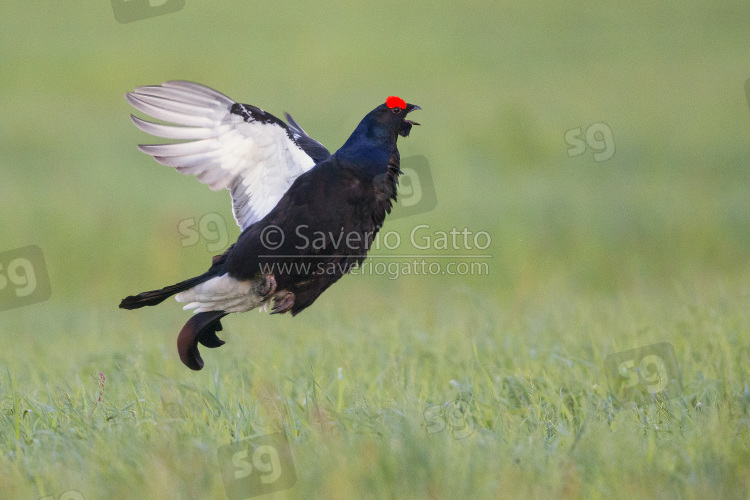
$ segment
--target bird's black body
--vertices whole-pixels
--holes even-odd
[[[413,123],[403,117],[417,106],[405,104],[397,111],[383,103],[364,118],[341,149],[332,155],[320,143],[309,137],[287,114],[288,125],[272,115],[250,105],[233,104],[228,111],[252,123],[279,126],[316,164],[295,179],[270,211],[244,229],[236,242],[224,254],[217,256],[209,270],[204,274],[173,286],[124,299],[119,307],[128,309],[157,304],[172,295],[227,276],[239,284],[253,284],[252,300],[265,302],[274,299],[273,312],[296,314],[308,307],[329,287],[365,258],[374,238],[396,199],[400,160],[396,144],[398,135],[407,136]],[[221,328],[220,319],[229,313],[223,309],[200,310],[182,329],[177,341],[181,359],[193,370],[203,366],[197,347],[198,342],[208,347],[218,347],[224,343],[215,335]],[[233,198],[236,206],[238,198],[234,196],[236,179],[233,183]]]
[[[244,231],[228,254],[226,260],[226,270],[237,279],[251,279],[258,276],[261,269],[275,269],[276,289],[291,291],[297,298],[289,310],[294,315],[312,304],[318,296],[350,269],[364,260],[374,238],[396,198],[396,183],[400,173],[398,153],[394,152],[384,175],[374,177],[355,168],[346,168],[334,154],[297,179],[278,204],[265,218]],[[283,237],[283,244],[276,248],[276,242]]]

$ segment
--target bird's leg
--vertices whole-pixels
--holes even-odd
[[[284,313],[290,310],[294,304],[296,297],[294,293],[287,290],[282,290],[274,295],[274,303],[271,314],[275,314]]]
[[[268,274],[264,276],[264,282],[258,289],[258,293],[264,301],[268,300],[275,293],[277,285],[274,274]]]

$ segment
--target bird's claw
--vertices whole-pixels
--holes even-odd
[[[271,314],[276,314],[285,313],[291,309],[294,304],[296,297],[294,293],[287,290],[284,290],[274,295],[274,304],[272,308]]]
[[[269,299],[275,293],[277,285],[274,274],[268,274],[264,276],[264,283],[258,288],[258,292],[264,302]]]

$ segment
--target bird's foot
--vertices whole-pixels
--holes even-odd
[[[264,301],[268,300],[275,293],[277,285],[274,274],[269,274],[264,276],[264,282],[258,289],[258,293]]]
[[[285,313],[291,309],[294,304],[296,297],[294,293],[287,290],[284,290],[279,292],[274,295],[274,303],[271,314],[276,314]]]

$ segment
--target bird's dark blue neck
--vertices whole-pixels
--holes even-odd
[[[387,173],[389,159],[396,149],[396,134],[367,115],[360,123],[345,143],[335,154],[338,159],[344,166],[355,169],[368,176],[377,176]]]

